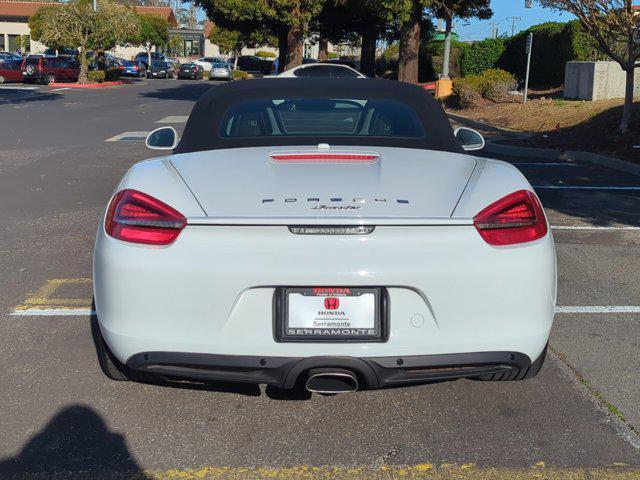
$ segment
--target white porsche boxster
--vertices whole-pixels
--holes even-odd
[[[171,126],[153,131],[146,140],[149,147],[168,150],[166,156],[134,164],[117,186],[98,229],[94,258],[94,291],[99,330],[97,341],[100,365],[107,376],[118,380],[151,378],[245,382],[334,393],[465,377],[483,380],[518,380],[536,376],[544,361],[556,302],[556,266],[554,242],[539,200],[525,177],[511,164],[472,155],[485,144],[479,133],[464,128],[453,131],[440,105],[423,89],[398,82],[368,79],[265,79],[241,82],[210,89],[195,105],[180,141]]]

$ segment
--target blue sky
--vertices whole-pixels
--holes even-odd
[[[489,37],[491,34],[492,27],[491,23],[496,21],[499,35],[506,33],[511,34],[512,21],[509,17],[519,17],[522,19],[516,22],[515,29],[516,33],[533,25],[549,21],[568,21],[575,18],[567,13],[562,13],[549,9],[542,8],[534,1],[534,7],[529,9],[524,8],[525,0],[491,0],[491,7],[494,13],[493,18],[484,21],[474,20],[463,21],[458,19],[455,30],[460,36],[460,40],[480,40]]]

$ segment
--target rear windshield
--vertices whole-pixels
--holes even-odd
[[[136,66],[137,64],[137,62],[131,61],[125,61],[124,64],[126,66]]]
[[[41,57],[27,57],[26,60],[26,64],[35,64],[39,63],[39,61]]]
[[[219,62],[214,62],[212,65],[213,67],[218,68],[227,68],[228,66],[228,64],[227,63]]]
[[[220,136],[225,138],[254,137],[310,136],[349,136],[415,138],[423,138],[425,133],[417,114],[412,108],[405,104],[395,100],[358,98],[354,99],[333,99],[307,97],[295,98],[247,100],[231,106],[225,115],[221,124]]]
[[[164,62],[152,62],[152,67],[160,68],[164,68],[168,65]]]

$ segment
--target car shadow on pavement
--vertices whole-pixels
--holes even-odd
[[[37,433],[33,436],[15,457],[0,459],[0,478],[5,479],[36,478],[75,479],[123,478],[141,480],[149,479],[133,458],[127,447],[124,437],[118,433],[110,431],[103,419],[94,409],[80,405],[73,405],[62,409]]]
[[[173,83],[173,80],[149,80],[149,86],[158,81],[158,87],[163,87],[157,89],[141,93],[140,94],[141,97],[152,98],[164,100],[197,101],[203,94],[211,88],[217,86],[217,82],[207,80],[197,81],[180,81],[171,86],[166,86],[167,82]]]
[[[5,105],[16,105],[39,101],[51,101],[63,98],[63,95],[58,93],[44,92],[40,90],[16,90],[18,89],[9,91],[12,93],[5,93],[8,91],[0,91],[0,106]]]

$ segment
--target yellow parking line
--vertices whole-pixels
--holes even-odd
[[[66,298],[54,297],[55,293],[63,286],[70,285],[82,285],[91,284],[91,278],[57,278],[48,280],[34,293],[28,296],[22,304],[15,306],[14,310],[43,309],[48,309],[53,308],[62,309],[66,308],[71,309],[80,307],[87,308],[91,307],[92,302],[92,298]]]
[[[627,466],[596,468],[559,469],[547,468],[541,463],[526,469],[506,469],[478,467],[472,464],[435,466],[429,463],[412,466],[384,466],[377,468],[334,466],[319,467],[301,466],[285,468],[234,467],[207,467],[196,469],[173,469],[162,472],[144,472],[147,478],[155,480],[193,480],[197,479],[212,480],[266,479],[285,480],[307,479],[314,480],[339,480],[343,479],[356,480],[422,479],[429,480],[534,480],[546,479],[553,480],[606,480],[640,480],[640,469]]]
[[[448,465],[435,466],[429,463],[412,466],[384,466],[377,468],[334,466],[317,467],[303,466],[284,468],[234,467],[207,467],[195,469],[172,469],[161,472],[146,471],[142,472],[101,470],[95,472],[89,471],[27,472],[13,476],[9,475],[6,479],[28,480],[199,480],[323,480],[490,480],[640,480],[640,469],[627,466],[618,466],[595,468],[554,469],[537,466],[521,469],[506,469],[477,467],[473,465],[452,466]]]

